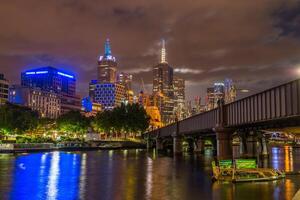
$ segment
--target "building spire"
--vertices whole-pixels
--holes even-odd
[[[108,38],[107,37],[105,44],[105,54],[104,55],[105,57],[110,56],[112,55],[111,51],[110,42]]]
[[[161,44],[162,44],[161,53],[161,63],[167,63],[166,56],[166,54],[165,41],[166,40],[162,39]]]

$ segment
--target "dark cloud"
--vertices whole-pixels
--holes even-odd
[[[103,53],[103,43],[108,36],[111,40],[112,50],[118,61],[120,71],[127,71],[134,74],[135,87],[138,91],[141,87],[141,77],[149,88],[152,81],[152,73],[151,68],[158,62],[159,42],[164,37],[167,41],[168,62],[176,69],[176,73],[187,80],[187,89],[189,98],[204,94],[206,88],[216,81],[231,78],[235,80],[239,88],[246,88],[255,92],[297,77],[295,71],[300,62],[299,17],[300,4],[292,0],[271,0],[249,1],[234,0],[198,1],[191,0],[179,1],[170,0],[160,1],[133,0],[129,1],[113,0],[55,0],[51,1],[29,0],[3,0],[0,7],[0,72],[4,72],[12,82],[18,83],[21,71],[32,66],[49,65],[57,66],[70,71],[74,71],[78,78],[78,88],[81,95],[87,94],[89,80],[96,78],[96,65],[99,55]]]

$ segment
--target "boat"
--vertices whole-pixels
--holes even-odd
[[[277,180],[285,178],[285,173],[279,170],[268,168],[258,168],[255,159],[236,159],[234,160],[225,160],[213,161],[212,163],[213,175],[212,180],[215,181],[221,181],[237,183],[240,182],[249,182],[270,181]]]

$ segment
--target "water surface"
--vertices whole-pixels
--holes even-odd
[[[291,199],[300,187],[300,176],[290,176],[283,180],[269,182],[232,184],[228,183],[211,183],[211,166],[212,156],[208,150],[205,155],[185,155],[181,157],[170,157],[143,150],[123,150],[111,151],[64,152],[36,153],[14,155],[10,154],[0,154],[0,199],[26,200],[43,199],[73,199],[105,199],[128,200],[135,199],[139,200],[148,199],[158,200],[228,199],[240,199],[244,200],[251,199]],[[288,171],[300,171],[300,149],[286,148],[272,148],[269,160],[261,161],[261,164]]]

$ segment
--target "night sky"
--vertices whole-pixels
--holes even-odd
[[[140,90],[142,76],[150,92],[152,81],[152,67],[159,62],[159,43],[162,38],[166,38],[167,54],[168,63],[178,72],[178,76],[186,79],[187,95],[189,99],[198,95],[204,95],[206,88],[214,82],[227,78],[231,78],[236,82],[238,89],[250,89],[254,93],[296,78],[300,76],[300,2],[295,0],[161,0],[83,0],[1,0],[0,7],[0,73],[4,73],[11,83],[19,83],[21,71],[27,69],[40,66],[50,65],[72,71],[76,74],[78,81],[78,94],[87,95],[89,80],[96,78],[97,58],[104,52],[104,42],[106,38],[110,38],[113,55],[117,58],[120,71],[134,73],[135,89]]]

